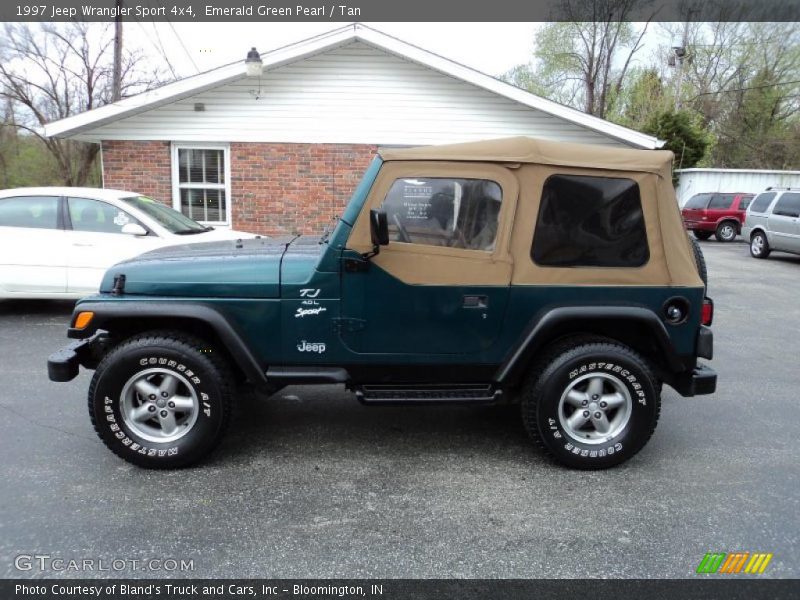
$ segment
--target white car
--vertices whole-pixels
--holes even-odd
[[[0,191],[0,298],[26,298],[75,299],[96,292],[107,268],[121,261],[163,246],[254,237],[256,235],[225,229],[216,229],[204,226],[163,204],[135,192],[106,189],[68,187],[43,187],[39,188],[20,188]]]

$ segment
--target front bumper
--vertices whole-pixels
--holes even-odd
[[[49,356],[47,363],[48,376],[51,381],[58,382],[69,382],[77,376],[81,365],[95,367],[95,361],[94,347],[104,337],[100,334],[96,334],[90,338],[74,341]]]

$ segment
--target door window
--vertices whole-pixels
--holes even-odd
[[[773,214],[777,215],[797,218],[800,217],[800,193],[784,193],[779,199],[773,210]]]
[[[484,179],[427,177],[405,177],[394,181],[381,206],[381,210],[387,214],[390,238],[393,242],[419,244],[485,251],[494,251],[497,235],[498,221],[503,192],[497,182]]]
[[[536,264],[551,267],[640,267],[649,260],[649,251],[638,183],[630,179],[571,175],[553,175],[545,181],[530,255]]]
[[[708,206],[708,209],[724,210],[730,208],[736,195],[732,194],[715,194],[712,198]]]
[[[743,196],[740,200],[739,206],[739,210],[742,211],[746,211],[753,199],[753,196]]]
[[[68,201],[69,214],[73,231],[108,233],[121,233],[123,226],[129,223],[141,224],[126,212],[108,203],[92,199],[70,197]]]
[[[777,194],[773,192],[759,194],[754,200],[750,208],[750,213],[765,213],[776,195]]]
[[[11,227],[47,229],[58,229],[58,198],[46,196],[26,196],[0,199],[0,226]]]

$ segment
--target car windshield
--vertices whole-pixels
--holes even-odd
[[[702,194],[697,194],[690,198],[685,204],[682,208],[697,209],[705,209],[707,206],[712,195],[713,194],[704,193]]]
[[[122,198],[124,202],[140,210],[155,220],[162,226],[170,232],[174,234],[183,235],[196,234],[209,231],[213,228],[202,225],[179,212],[151,198],[144,196],[134,196]]]

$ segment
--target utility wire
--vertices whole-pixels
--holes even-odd
[[[184,52],[189,60],[192,64],[196,72],[200,74],[200,70],[186,46],[180,35],[173,24],[166,16],[166,9],[165,11],[165,19],[181,46]],[[159,0],[154,0],[159,6],[163,6],[162,2]]]
[[[172,75],[175,79],[179,79],[179,78],[173,66],[170,61],[165,49],[156,25],[153,14],[151,20],[153,25],[153,29],[162,55],[165,60],[168,67]],[[154,13],[158,11],[155,11],[156,7],[148,0],[148,4],[154,9]]]
[[[772,84],[767,84],[763,85],[729,89],[725,90],[719,90],[708,92],[699,93],[692,98],[692,100],[702,96],[719,94],[760,89],[762,89],[780,86],[796,84],[800,84],[800,80],[793,80],[795,81],[780,82]]]

